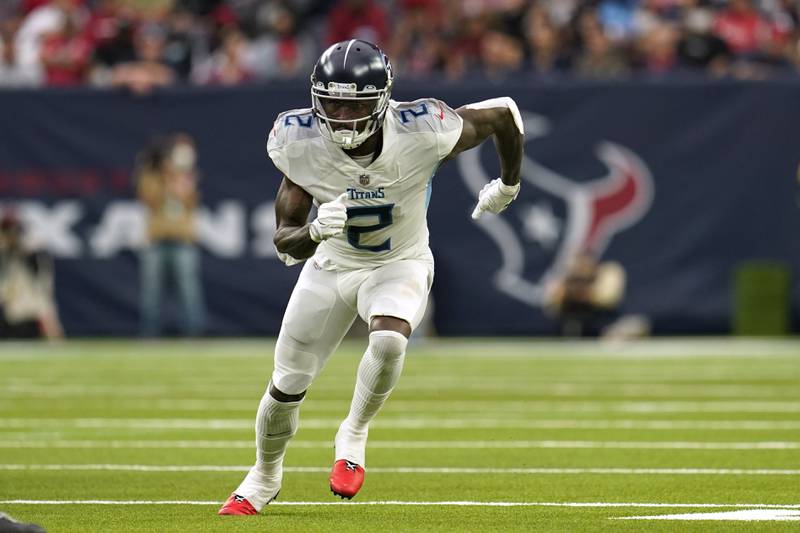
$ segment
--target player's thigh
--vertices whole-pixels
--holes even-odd
[[[412,330],[418,326],[424,314],[427,303],[427,299],[433,279],[433,264],[427,261],[417,260],[403,260],[380,267],[374,270],[358,290],[357,304],[359,315],[368,323],[376,316],[389,316],[398,318],[408,322]]]
[[[342,299],[337,288],[337,273],[315,269],[313,262],[306,262],[288,303],[276,346],[273,384],[282,392],[289,394],[298,394],[306,389],[319,373],[350,327],[356,315],[355,309]]]

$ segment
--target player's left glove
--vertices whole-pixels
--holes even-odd
[[[520,188],[520,184],[512,185],[505,185],[499,178],[493,180],[483,187],[479,194],[478,202],[472,214],[472,219],[478,220],[485,211],[497,214],[503,211],[518,195]]]
[[[347,218],[347,208],[344,203],[348,193],[343,193],[333,200],[319,205],[318,209],[317,218],[309,224],[309,233],[311,240],[318,243],[343,233]]]

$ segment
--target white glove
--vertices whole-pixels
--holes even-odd
[[[332,201],[319,205],[316,219],[309,224],[309,233],[312,240],[317,243],[343,233],[345,224],[347,219],[347,207],[343,204],[348,193],[343,193]]]
[[[518,195],[520,188],[520,184],[512,185],[505,185],[499,178],[493,180],[484,186],[480,192],[477,204],[472,214],[472,219],[476,220],[486,211],[497,214],[503,211]]]

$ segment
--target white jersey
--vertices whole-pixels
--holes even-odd
[[[443,102],[433,99],[421,99],[411,102],[390,101],[382,131],[383,143],[381,154],[367,167],[360,166],[338,146],[324,137],[319,130],[310,108],[287,111],[279,115],[268,138],[268,153],[275,165],[286,177],[309,193],[317,204],[332,201],[343,193],[347,193],[348,218],[344,233],[320,243],[314,258],[326,270],[370,268],[398,260],[419,258],[429,253],[426,215],[433,175],[441,162],[451,151],[460,137],[463,124],[461,117]]]

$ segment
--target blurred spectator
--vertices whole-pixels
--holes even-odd
[[[529,4],[536,5],[535,2],[529,2],[525,0],[504,0],[501,2],[502,8],[498,11],[499,24],[498,29],[503,33],[515,39],[519,42],[523,41],[525,37],[525,21]]]
[[[402,71],[408,76],[424,77],[443,67],[447,50],[446,44],[443,37],[440,33],[442,13],[442,7],[438,0],[400,0],[399,5],[399,19],[395,27],[389,52],[393,68]]]
[[[62,20],[59,29],[46,35],[43,39],[41,47],[41,62],[44,68],[45,84],[51,86],[72,86],[82,84],[87,73],[92,53],[92,45],[87,35],[80,30],[74,17],[66,16]]]
[[[177,77],[173,69],[166,64],[164,58],[164,49],[166,41],[166,33],[162,27],[154,23],[149,23],[139,30],[134,42],[136,56],[134,60],[130,62],[119,64],[113,70],[111,81],[114,86],[127,88],[137,94],[147,94],[155,88],[169,85],[173,83]]]
[[[198,70],[194,79],[200,83],[215,85],[237,85],[249,82],[255,79],[255,72],[248,67],[245,61],[248,46],[244,34],[236,28],[231,27],[226,29],[223,33],[221,48]]]
[[[295,79],[306,76],[318,57],[317,45],[312,37],[301,25],[294,11],[285,2],[276,2],[263,6],[258,12],[258,29],[261,34],[249,46],[247,52],[247,63],[260,79]]]
[[[669,72],[677,66],[677,45],[679,38],[678,32],[673,25],[663,22],[659,22],[646,34],[641,36],[637,43],[637,50],[639,54],[639,61],[642,69],[646,72],[652,74],[664,74]]]
[[[139,92],[179,82],[210,83],[209,71],[226,72],[212,82],[232,84],[250,80],[303,79],[326,44],[355,37],[370,40],[386,49],[399,76],[426,77],[443,73],[452,80],[482,74],[497,80],[512,74],[561,75],[600,79],[614,79],[640,73],[664,76],[677,71],[704,75],[759,79],[787,73],[800,74],[800,0],[237,0],[0,0],[0,22],[22,18],[20,30],[15,31],[13,51],[5,51],[0,84],[29,83],[44,76],[46,58],[49,84],[84,83],[124,86]],[[86,46],[95,49],[87,67],[83,56]],[[230,28],[242,32],[232,37]]]
[[[163,55],[164,63],[171,67],[181,81],[188,80],[192,71],[196,47],[202,45],[206,40],[202,31],[198,29],[193,15],[190,11],[178,8],[173,10],[168,16],[166,21],[167,27],[167,33]]]
[[[510,75],[518,74],[522,69],[524,62],[524,52],[521,44],[517,39],[500,32],[492,31],[485,34],[481,41],[481,64],[484,75],[490,79],[500,80]]]
[[[196,245],[196,213],[199,197],[197,187],[196,152],[193,140],[187,134],[177,134],[166,140],[155,139],[137,158],[138,197],[147,211],[147,237],[148,243],[141,256],[141,332],[143,336],[153,337],[161,334],[161,309],[164,284],[167,275],[174,279],[184,311],[183,333],[187,335],[199,335],[203,330],[205,319],[205,307],[202,289],[199,252]]]
[[[117,0],[100,0],[88,24],[88,32],[94,44],[93,69],[90,77],[93,84],[98,85],[110,85],[114,67],[120,64],[136,61],[136,52],[134,44],[134,12],[121,8]]]
[[[488,13],[479,12],[466,15],[460,22],[448,47],[448,52],[445,65],[446,74],[451,78],[457,78],[470,73],[476,72],[480,66],[481,60],[481,43],[488,30]]]
[[[55,33],[61,32],[67,23],[66,19],[70,19],[77,32],[82,31],[89,13],[83,8],[81,0],[50,0],[50,2],[35,8],[24,18],[17,34],[15,42],[18,62],[21,67],[35,71],[41,76],[43,71],[42,58],[42,46],[46,38]]]
[[[712,33],[713,15],[707,8],[692,8],[685,14],[685,31],[677,46],[678,59],[682,67],[704,69],[714,76],[721,76],[727,71],[730,61],[731,53],[725,41]]]
[[[19,63],[16,51],[15,38],[16,27],[19,22],[15,19],[11,18],[0,22],[0,87],[18,87],[35,86],[39,84],[41,80],[36,69],[31,67],[24,67]]]
[[[329,13],[328,18],[328,33],[327,40],[329,44],[352,38],[362,39],[376,44],[380,47],[388,47],[389,31],[386,12],[374,0],[339,0]]]
[[[771,39],[771,31],[768,25],[755,8],[751,0],[730,0],[729,6],[718,14],[713,25],[714,32],[725,41],[734,54],[741,55],[753,53],[757,51],[762,40]]]
[[[54,272],[52,258],[44,252],[31,250],[23,243],[23,227],[13,212],[6,211],[0,221],[0,338],[39,338],[58,339],[63,337],[63,329],[60,323],[53,293]]]
[[[545,310],[561,321],[564,334],[570,336],[580,336],[586,334],[597,334],[600,330],[600,326],[609,322],[615,317],[616,311],[624,296],[626,281],[625,271],[619,263],[609,261],[599,262],[590,253],[581,253],[574,257],[563,276],[549,285],[546,290]]]
[[[550,17],[546,11],[535,6],[528,11],[525,27],[525,39],[527,47],[528,68],[537,75],[547,75],[565,71],[570,66],[563,48],[563,38],[551,21]]]
[[[581,77],[601,79],[622,77],[629,72],[629,64],[622,52],[609,38],[605,33],[603,28],[592,11],[588,11],[582,14],[578,25],[580,38],[584,48],[582,53],[577,57],[575,65],[575,74]]]

